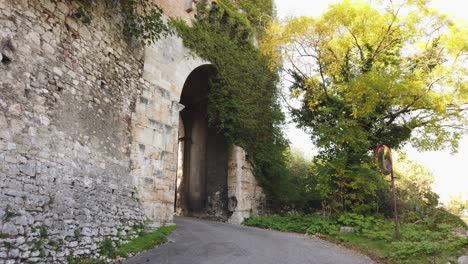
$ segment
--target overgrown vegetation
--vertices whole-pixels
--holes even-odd
[[[246,150],[249,159],[253,165],[255,175],[261,185],[265,190],[271,204],[278,204],[283,200],[284,194],[281,186],[286,176],[284,155],[287,143],[281,131],[284,118],[279,105],[277,88],[278,76],[276,70],[269,67],[270,58],[261,54],[253,45],[255,28],[260,25],[260,19],[268,6],[272,6],[271,1],[256,1],[248,3],[242,0],[239,4],[246,8],[246,13],[239,12],[238,7],[228,0],[220,0],[210,6],[199,4],[197,11],[197,18],[191,27],[181,20],[171,22],[184,41],[185,46],[189,47],[194,53],[212,63],[217,71],[211,76],[208,100],[208,111],[210,125],[219,129],[225,136],[230,143],[240,146]],[[266,17],[272,12],[270,8]]]
[[[274,5],[272,0],[237,0],[236,2],[241,10],[244,10],[246,15],[248,19],[254,26],[259,34],[262,35],[264,31],[269,25],[272,19],[275,15]]]
[[[295,215],[260,217],[254,217],[244,220],[244,225],[290,232],[305,233],[319,236],[360,250],[378,259],[384,263],[409,263],[413,264],[424,263],[445,263],[456,260],[456,257],[468,253],[468,237],[456,237],[452,232],[452,228],[461,227],[466,228],[466,225],[440,209],[431,216],[417,223],[402,223],[401,228],[401,240],[394,240],[394,229],[393,222],[377,216],[364,216],[352,213],[343,214],[333,217],[325,217],[318,214],[310,215]],[[341,226],[353,226],[355,231],[347,234],[338,232]]]
[[[134,254],[142,251],[151,249],[158,245],[162,244],[167,242],[167,237],[170,233],[176,229],[176,226],[165,226],[161,227],[154,231],[140,234],[138,237],[132,240],[125,244],[116,246],[114,242],[110,240],[104,240],[101,245],[100,250],[101,248],[100,254],[109,258],[123,257],[127,257],[131,254]]]
[[[319,151],[311,172],[321,198],[322,208],[331,212],[343,212],[374,213],[385,209],[388,191],[388,185],[379,174],[374,162],[373,151],[379,144],[384,143],[396,150],[409,142],[422,150],[433,150],[446,147],[456,150],[460,135],[467,131],[465,126],[468,94],[466,75],[467,48],[466,41],[466,29],[459,27],[446,17],[430,10],[424,1],[371,2],[375,5],[362,1],[344,1],[331,7],[318,19],[302,17],[291,19],[284,24],[275,24],[270,28],[260,46],[264,53],[276,58],[284,59],[285,78],[291,81],[290,93],[301,101],[301,108],[291,110],[294,121],[302,128],[308,132]]]
[[[12,208],[10,204],[7,204],[6,209],[5,207],[5,212],[3,216],[3,220],[4,222],[8,222],[14,218],[18,216],[20,216],[20,214],[16,212]]]
[[[67,259],[67,263],[70,264],[103,264],[107,263],[106,261],[89,257],[85,257],[73,258],[72,256],[68,256]]]
[[[448,211],[453,214],[458,216],[468,224],[468,214],[467,216],[465,212],[468,210],[468,192],[467,194],[467,198],[463,199],[463,196],[460,192],[459,194],[451,196],[449,201],[446,205],[447,211]]]
[[[145,44],[149,45],[157,41],[162,37],[165,37],[172,33],[171,29],[168,23],[165,22],[163,18],[163,12],[161,8],[154,3],[154,1],[144,0],[120,0],[120,8],[124,18],[124,32],[135,38],[144,40]]]
[[[132,254],[135,254],[139,252],[152,249],[157,246],[167,242],[167,238],[176,228],[176,226],[167,226],[161,227],[151,232],[144,233],[142,230],[137,237],[122,245],[116,241],[109,239],[104,239],[99,246],[99,252],[102,257],[110,259],[115,259],[120,257],[125,258]],[[102,258],[98,259],[87,256],[83,256],[79,258],[74,258],[70,256],[67,260],[69,264],[102,264],[109,262]],[[140,230],[141,225],[137,225],[135,230]]]
[[[148,0],[118,0],[114,1],[106,1],[106,4],[111,8],[117,8],[123,17],[123,32],[128,36],[143,41],[144,44],[149,45],[154,43],[163,37],[170,35],[172,31],[168,23],[164,19],[162,10],[154,1]],[[93,17],[91,13],[88,9],[96,4],[92,0],[77,0],[83,4],[77,7],[71,14],[71,16],[85,24],[91,24]]]

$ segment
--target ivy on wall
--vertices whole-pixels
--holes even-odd
[[[211,62],[216,69],[216,73],[211,77],[208,99],[208,112],[210,125],[218,128],[225,136],[230,143],[240,146],[247,151],[247,157],[251,162],[254,168],[254,175],[266,192],[269,202],[275,204],[282,201],[280,188],[286,174],[285,169],[284,155],[287,144],[282,132],[284,117],[278,101],[278,72],[269,68],[269,58],[261,54],[252,43],[257,21],[260,14],[252,14],[239,12],[238,7],[228,0],[221,0],[209,6],[203,5],[198,6],[196,19],[191,27],[181,20],[173,20],[172,24],[184,41],[184,44],[199,56]]]
[[[162,38],[172,34],[172,31],[169,24],[164,21],[162,9],[150,0],[107,0],[106,4],[113,8],[118,8],[123,18],[123,31],[127,36],[142,40],[147,45],[152,44]],[[87,9],[95,5],[95,0],[78,0],[82,4],[74,10],[71,16],[86,24],[90,24],[93,18],[91,14]]]
[[[160,8],[150,0],[120,0],[120,8],[124,17],[124,32],[135,38],[143,40],[147,45],[152,44],[162,38],[172,33],[168,23],[163,20],[163,10]]]
[[[276,16],[275,15],[275,11],[274,6],[272,0],[236,0],[237,3],[240,9],[244,10],[247,17],[255,27],[258,33],[262,34],[265,28],[271,21],[272,17]]]

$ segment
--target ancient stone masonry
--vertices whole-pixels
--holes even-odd
[[[209,63],[193,56],[183,45],[180,38],[171,36],[150,47],[144,47],[122,35],[120,14],[105,1],[97,1],[87,8],[92,18],[89,23],[73,17],[80,1],[50,0],[0,0],[0,251],[0,263],[63,263],[80,255],[98,255],[100,242],[107,239],[124,241],[137,234],[142,225],[152,228],[173,222],[176,177],[177,173],[179,112],[183,109],[180,100],[185,81],[193,70]],[[264,198],[245,162],[245,152],[234,146],[228,166],[228,196],[233,214],[230,221],[238,223],[246,216],[257,213]],[[190,19],[193,15],[186,12],[187,1],[161,1],[163,9],[169,10],[168,14]]]
[[[258,184],[253,174],[251,164],[246,161],[246,152],[241,148],[236,146],[232,150],[228,166],[228,201],[229,211],[233,213],[229,219],[229,223],[239,224],[246,218],[254,215],[258,215],[265,212],[266,197],[262,189]]]
[[[64,262],[66,257],[94,253],[102,239],[124,239],[129,234],[135,233],[134,227],[145,220],[130,173],[129,164],[131,117],[134,111],[136,98],[148,83],[141,79],[143,48],[131,46],[124,41],[115,26],[118,16],[105,16],[105,6],[96,6],[93,20],[87,25],[70,17],[75,7],[71,2],[31,1],[8,1],[0,1],[1,49],[2,56],[8,57],[8,64],[2,60],[0,72],[0,263],[47,262]]]

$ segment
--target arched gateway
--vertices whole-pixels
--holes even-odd
[[[263,192],[257,184],[245,159],[245,153],[238,147],[228,148],[226,141],[215,129],[208,126],[207,111],[208,79],[214,68],[211,64],[195,56],[184,47],[181,38],[173,36],[160,41],[151,47],[146,48],[142,82],[146,82],[151,89],[143,90],[135,104],[135,112],[132,118],[131,170],[137,194],[146,217],[156,226],[172,221],[174,212],[184,215],[203,216],[239,223],[243,218],[256,213],[262,207],[264,200]]]

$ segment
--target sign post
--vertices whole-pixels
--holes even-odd
[[[390,147],[382,144],[376,148],[377,163],[382,175],[386,176],[391,175],[391,183],[393,198],[394,219],[395,223],[395,238],[399,241],[399,230],[398,217],[397,200],[394,179],[393,162]]]

